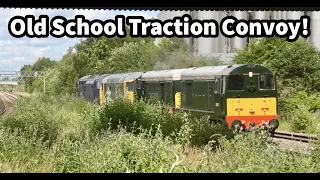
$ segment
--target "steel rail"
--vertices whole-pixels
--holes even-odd
[[[11,100],[17,99],[17,97],[9,93],[7,93],[3,94]]]
[[[273,133],[272,137],[280,139],[285,139],[297,141],[306,142],[317,142],[318,140],[318,139],[316,135],[312,135],[308,134],[297,133],[282,131],[277,131]]]
[[[0,100],[3,107],[3,110],[1,110],[0,115],[2,115],[6,112],[7,108],[6,104],[4,102],[0,96]]]

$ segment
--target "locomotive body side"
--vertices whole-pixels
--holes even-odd
[[[141,82],[143,86],[142,91],[142,97],[146,99],[149,103],[156,103],[160,101],[173,107],[177,106],[179,107],[181,103],[180,101],[176,101],[176,98],[175,98],[180,91],[180,81],[181,72],[186,69],[173,69],[173,70],[151,71],[142,74],[141,78]]]
[[[176,109],[189,112],[192,116],[196,117],[200,117],[205,115],[209,116],[211,120],[220,121],[222,120],[225,106],[222,99],[223,89],[224,87],[223,82],[219,73],[228,66],[209,66],[205,67],[190,68],[185,70],[181,73],[180,87],[181,99],[181,107]]]

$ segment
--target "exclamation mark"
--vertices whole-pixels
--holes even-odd
[[[310,19],[310,17],[308,16],[303,16],[302,18],[301,16],[303,28],[302,34],[304,34],[302,35],[306,37],[310,35],[310,28],[309,30],[310,24],[309,25]]]

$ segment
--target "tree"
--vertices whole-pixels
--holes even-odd
[[[155,62],[155,64],[153,68],[155,70],[174,69],[194,67],[204,66],[208,66],[210,65],[214,66],[222,64],[219,58],[211,57],[194,56],[190,46],[188,44],[183,38],[163,38],[159,43],[159,49],[157,54],[157,58]]]
[[[117,38],[119,37],[112,38],[108,38],[104,37],[92,39],[93,38],[89,38],[77,44],[75,48],[77,52],[74,57],[74,61],[73,66],[76,72],[78,78],[88,74],[92,74],[109,73],[107,67],[110,67],[110,63],[109,61],[113,50],[123,46],[126,43],[131,43],[143,41],[147,43],[149,42],[151,43],[155,42],[153,38],[133,38],[128,34],[130,34],[128,26],[126,26],[126,30],[128,35],[124,38]]]
[[[158,48],[155,46],[153,42],[138,41],[140,42],[135,42],[125,43],[123,46],[113,50],[110,58],[108,62],[109,62],[108,71],[108,72],[113,73],[129,72],[142,71],[152,70],[152,69]]]
[[[220,65],[223,63],[218,59],[220,58],[212,57],[207,57],[197,56],[199,57],[194,56],[192,52],[190,51],[176,50],[178,51],[173,52],[168,55],[166,60],[164,62],[158,61],[155,65],[153,69],[156,70],[174,69],[187,68],[193,67],[210,66],[215,66]]]
[[[72,53],[72,49],[70,49],[63,57],[54,71],[51,72],[53,76],[52,76],[50,81],[52,89],[52,93],[59,94],[63,93],[66,94],[71,94],[75,92],[75,83],[79,76],[74,68],[74,63],[77,63],[74,56],[76,56]]]
[[[43,58],[40,58],[36,61],[32,67],[32,70],[35,71],[43,71],[47,70],[51,68],[54,68],[57,63],[55,60],[51,60],[50,58],[41,57]]]
[[[41,57],[43,58],[39,58],[33,65],[24,65],[20,70],[21,72],[32,71],[46,71],[48,70],[56,67],[57,63],[56,61],[49,59],[51,58]],[[40,81],[31,77],[24,77],[23,80],[25,81],[24,85],[26,90],[30,92],[35,90],[36,87],[40,86],[38,81]],[[37,83],[35,84],[36,81]],[[42,89],[42,86],[41,87]]]
[[[169,53],[171,53],[177,51],[191,51],[191,48],[187,43],[184,38],[180,38],[174,37],[172,38],[162,38],[159,43],[158,46],[165,51]]]
[[[270,68],[276,75],[280,86],[280,91],[284,87],[295,87],[298,91],[302,90],[306,90],[308,92],[320,91],[320,65],[319,61],[320,59],[319,52],[315,46],[307,41],[308,40],[300,39],[294,42],[289,42],[282,38],[274,37],[276,38],[264,38],[260,40],[257,40],[250,42],[248,47],[242,50],[239,50],[234,58],[234,62],[239,64],[244,63],[250,63],[263,64]]]
[[[30,90],[32,87],[32,83],[33,79],[29,77],[23,77],[22,79],[24,82],[24,87],[26,91],[30,91]],[[21,72],[32,71],[32,65],[24,65],[20,70]]]

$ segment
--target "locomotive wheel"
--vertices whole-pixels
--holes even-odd
[[[234,120],[231,125],[232,130],[237,132],[241,129],[242,125],[243,124],[239,121],[241,120]]]
[[[270,120],[272,121],[269,121],[268,125],[269,123],[269,132],[273,134],[278,127],[279,127],[279,123],[278,120],[274,119]]]

